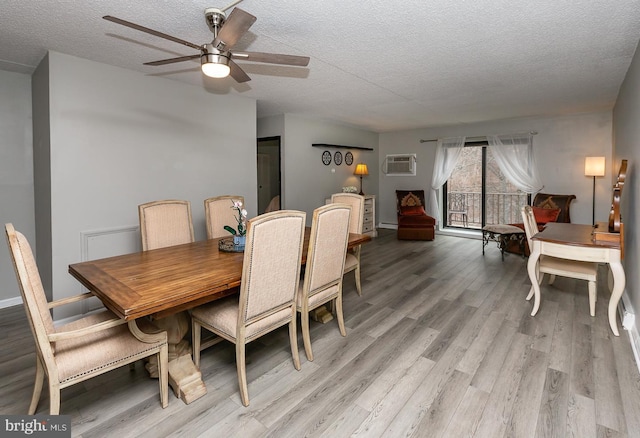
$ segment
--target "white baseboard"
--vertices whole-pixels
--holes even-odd
[[[628,331],[634,358],[639,371],[640,371],[640,334],[636,322],[635,312],[632,306],[626,291],[625,291],[618,305],[618,311],[624,330]]]
[[[389,229],[397,229],[397,224],[385,223],[379,223],[378,226],[378,228]]]
[[[0,300],[0,309],[11,307],[18,305],[22,305],[23,303],[22,298],[20,297],[16,297],[12,298],[3,300]]]

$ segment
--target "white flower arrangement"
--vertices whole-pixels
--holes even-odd
[[[344,186],[346,187],[342,187],[342,192],[345,193],[358,193],[358,188],[354,186]]]

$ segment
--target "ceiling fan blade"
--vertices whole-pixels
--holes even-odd
[[[227,51],[236,44],[239,39],[243,36],[256,20],[256,17],[241,9],[235,7],[223,24],[218,34],[213,41],[212,44],[215,48],[221,51]]]
[[[230,74],[231,77],[239,83],[250,81],[251,79],[242,68],[235,63],[231,60],[229,60]]]
[[[234,52],[231,54],[233,59],[255,62],[259,62],[277,64],[297,66],[307,66],[309,62],[310,58],[305,56],[300,56],[281,54],[257,52],[248,52]]]
[[[181,62],[199,58],[202,56],[199,54],[195,55],[191,55],[173,58],[143,63],[145,65],[157,66],[162,65]]]
[[[201,51],[201,46],[195,44],[163,33],[128,21],[111,16],[107,15],[108,16],[103,16],[103,19],[119,24],[162,38],[196,49]]]

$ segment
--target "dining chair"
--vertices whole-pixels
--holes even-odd
[[[309,361],[313,361],[313,354],[311,344],[309,328],[309,311],[314,309],[328,302],[332,302],[337,317],[339,329],[342,336],[346,336],[343,313],[342,296],[342,281],[349,236],[349,221],[352,207],[339,203],[325,205],[314,210],[304,274],[304,279],[299,289],[297,297],[297,309],[300,314],[305,352]]]
[[[205,215],[206,219],[207,238],[211,239],[230,236],[230,233],[224,229],[225,224],[235,228],[237,221],[233,207],[233,201],[240,201],[244,206],[244,197],[236,195],[224,195],[222,196],[212,197],[204,200]]]
[[[246,375],[245,352],[246,344],[284,325],[289,324],[289,335],[294,366],[296,370],[300,370],[300,363],[297,344],[296,319],[296,295],[299,283],[306,214],[299,211],[283,210],[260,215],[248,221],[239,297],[232,296],[191,309],[193,355],[196,366],[200,364],[201,327],[235,344],[236,348],[236,363],[241,399],[244,406],[249,406],[249,399]]]
[[[141,324],[143,331],[133,322],[130,330],[125,321],[106,309],[58,327],[54,326],[50,310],[65,304],[75,303],[94,295],[87,293],[65,298],[51,302],[47,302],[40,276],[31,248],[26,238],[9,223],[5,225],[6,236],[27,317],[36,345],[36,372],[34,388],[28,414],[35,415],[46,375],[48,381],[49,403],[49,415],[59,415],[62,389],[147,357],[156,356],[158,363],[161,406],[168,407],[168,353],[166,332]]]
[[[536,268],[537,272],[538,284],[542,284],[544,274],[550,274],[549,284],[551,285],[555,280],[556,275],[588,281],[590,315],[595,317],[595,309],[597,297],[597,272],[598,264],[593,262],[586,262],[561,258],[545,255],[541,255]],[[533,249],[532,238],[539,231],[533,210],[531,206],[524,206],[521,211],[525,229],[525,232],[529,247]],[[530,300],[534,294],[533,284],[526,299]]]
[[[145,251],[194,242],[194,234],[191,211],[190,202],[182,200],[162,200],[149,202],[138,206],[142,249]],[[190,319],[187,311],[183,311],[162,318],[154,319],[153,324],[157,327],[167,331],[169,360],[173,361],[179,357],[190,354],[190,347],[188,341],[184,339],[190,329]],[[147,366],[151,378],[156,376],[156,370],[153,361]],[[178,393],[177,386],[172,383],[173,390]]]
[[[191,210],[189,201],[175,200],[161,200],[138,205],[142,248],[143,251],[161,248],[186,243],[194,242],[194,232],[192,222]]]
[[[362,234],[364,211],[364,196],[352,193],[336,193],[331,195],[331,203],[337,203],[346,204],[352,207],[349,225],[349,232],[352,233]],[[356,287],[358,295],[362,296],[361,279],[361,266],[360,262],[361,246],[358,245],[346,254],[344,274],[355,271],[355,277]]]

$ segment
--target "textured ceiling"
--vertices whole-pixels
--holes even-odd
[[[256,22],[234,49],[310,56],[308,68],[239,63],[253,80],[239,85],[232,78],[214,79],[202,77],[198,61],[154,67],[141,63],[195,53],[193,49],[103,20],[103,15],[112,15],[200,45],[213,39],[202,14],[206,7],[226,7],[232,0],[169,0],[143,1],[117,0],[3,0],[0,10],[0,69],[31,74],[48,49],[71,55],[192,84],[203,88],[203,92],[236,94],[258,100],[258,117],[290,113],[343,122],[377,132],[533,116],[544,116],[611,109],[640,37],[640,0],[471,0],[405,0],[401,2],[341,0],[245,0],[237,6],[258,17]]]

